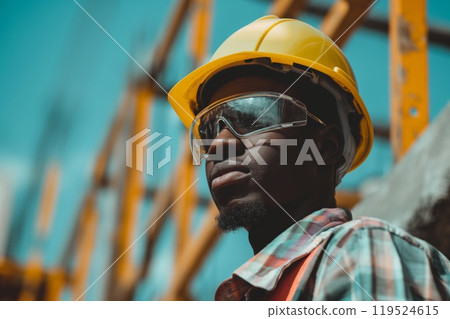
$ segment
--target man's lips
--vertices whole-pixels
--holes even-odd
[[[217,177],[212,180],[211,185],[212,190],[215,191],[224,186],[240,182],[243,178],[244,179],[248,178],[250,174],[249,173],[245,173],[241,171],[233,171],[226,173]]]
[[[246,179],[250,176],[249,169],[244,166],[237,165],[233,166],[217,166],[212,169],[211,176],[211,190],[215,192],[222,187],[241,182]]]

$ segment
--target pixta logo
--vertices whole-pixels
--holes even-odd
[[[145,172],[150,175],[154,175],[155,154],[160,153],[156,151],[168,142],[172,138],[168,136],[164,136],[152,144],[151,142],[161,136],[162,134],[158,132],[154,132],[148,135],[151,131],[150,129],[146,128],[135,135],[126,141],[126,166],[132,168],[133,168],[134,161],[133,154],[135,154],[135,168],[139,171],[144,172],[144,162],[146,162],[146,167]],[[164,158],[156,163],[157,169],[161,168],[171,160],[171,149],[170,145],[167,145],[164,151]],[[145,135],[146,137],[142,139]],[[134,151],[133,146],[135,146]]]
[[[226,158],[230,164],[236,164],[237,144],[235,139],[225,141],[222,139],[193,139],[193,165],[200,165],[203,159],[208,159],[211,161],[224,161]],[[263,157],[259,152],[262,146],[267,145],[279,147],[280,158],[279,159],[280,165],[288,165],[287,161],[288,157],[288,150],[298,152],[298,139],[260,139],[254,144],[248,139],[239,139],[248,151],[248,155],[243,159],[240,165],[247,165],[254,161],[259,165],[267,165]],[[320,166],[326,165],[313,139],[305,139],[296,158],[295,165],[303,165],[304,162],[315,161]],[[214,143],[214,150],[202,155],[202,149],[208,148]]]

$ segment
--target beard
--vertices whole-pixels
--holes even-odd
[[[242,227],[246,228],[247,227],[256,225],[262,223],[265,218],[268,214],[264,206],[261,202],[254,202],[252,203],[246,203],[239,205],[228,207],[224,207],[216,218],[219,229],[225,232],[229,232],[234,231]]]

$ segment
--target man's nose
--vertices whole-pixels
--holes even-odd
[[[223,159],[216,161],[223,161],[230,158],[239,156],[245,153],[245,146],[240,139],[233,135],[230,129],[225,125],[221,129],[219,133],[216,137],[212,142],[209,148],[208,154],[217,154],[221,151],[223,155]]]

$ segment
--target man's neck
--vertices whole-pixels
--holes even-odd
[[[302,203],[298,203],[281,208],[278,205],[274,212],[272,211],[267,214],[268,218],[262,223],[251,227],[247,229],[249,237],[249,241],[253,249],[255,255],[259,252],[279,235],[295,223],[312,213],[322,208],[331,208],[336,207],[333,195],[326,200],[323,199],[319,200],[315,200],[311,199]]]

